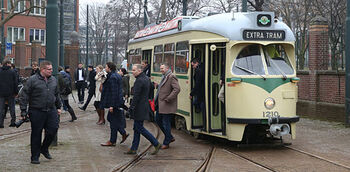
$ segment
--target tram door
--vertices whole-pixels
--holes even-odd
[[[152,51],[153,50],[143,50],[142,53],[142,61],[145,60],[149,61],[148,62],[148,64],[152,65],[151,61]]]
[[[207,104],[209,113],[208,112],[208,116],[209,132],[220,132],[216,134],[226,134],[221,132],[225,131],[225,118],[224,107],[225,107],[223,102],[219,100],[218,96],[221,88],[220,80],[225,81],[225,56],[226,52],[225,43],[216,43],[214,44],[209,44],[208,47],[209,47],[208,54],[209,55],[208,62],[208,68],[207,72],[208,80],[208,100]],[[223,101],[225,97],[223,93]]]
[[[200,106],[196,101],[196,97],[193,97],[191,101],[191,125],[192,129],[204,128],[206,125],[206,120],[203,120],[203,116],[201,111]],[[200,58],[201,60],[201,64],[204,65],[205,65],[205,60],[206,44],[192,44],[191,53],[192,54],[191,58]],[[191,66],[192,71],[191,72],[191,91],[195,86],[194,75],[195,71]]]

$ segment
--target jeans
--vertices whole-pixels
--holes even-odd
[[[133,125],[134,135],[131,150],[132,150],[136,151],[138,148],[140,140],[140,134],[142,134],[146,139],[150,141],[153,146],[155,146],[159,145],[159,143],[157,139],[146,129],[145,129],[143,125],[143,121],[134,120],[134,127]]]
[[[5,103],[6,99],[8,101],[8,105],[10,110],[11,120],[11,124],[15,123],[16,122],[15,107],[15,98],[12,96],[8,97],[0,97],[0,126],[3,126],[5,115]]]
[[[174,138],[171,133],[171,122],[170,122],[172,115],[170,114],[159,114],[157,110],[156,115],[156,121],[158,125],[164,134],[165,136],[163,143],[163,145],[169,145],[172,139]]]
[[[125,129],[124,129],[126,126],[125,122],[126,124],[125,118],[121,111],[114,108],[113,112],[112,114],[109,110],[107,117],[107,119],[110,123],[110,131],[111,129],[110,138],[110,142],[112,143],[116,143],[117,137],[117,135],[118,131],[121,135],[125,135],[126,133]]]
[[[48,148],[51,143],[56,135],[58,130],[59,122],[57,111],[55,108],[49,111],[42,111],[34,109],[30,109],[29,111],[29,115],[31,123],[31,153],[32,159],[38,159],[40,156],[40,151],[47,152]],[[42,144],[41,145],[42,135],[42,130],[45,129],[45,137]]]

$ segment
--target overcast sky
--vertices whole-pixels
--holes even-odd
[[[79,0],[79,2],[80,6],[88,4],[97,3],[104,3],[105,4],[109,2],[109,0]]]

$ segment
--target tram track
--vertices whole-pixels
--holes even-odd
[[[128,170],[135,166],[136,166],[136,164],[142,160],[142,158],[146,156],[148,151],[154,146],[151,143],[146,149],[139,154],[136,154],[134,158],[129,161],[121,166],[117,167],[116,166],[113,170],[112,168],[112,172],[123,172]],[[156,138],[158,141],[160,134],[160,130],[158,126],[156,124],[152,123],[151,124],[157,129],[157,133]]]
[[[195,171],[198,172],[207,172],[209,168],[209,165],[212,159],[215,154],[216,148],[217,147],[213,146],[210,149],[210,150],[207,155],[207,156],[203,162]]]

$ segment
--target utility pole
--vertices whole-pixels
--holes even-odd
[[[64,34],[63,31],[64,17],[63,4],[63,0],[60,0],[60,33],[59,31],[60,35],[60,46],[59,53],[60,51],[59,56],[60,54],[59,58],[60,58],[59,62],[60,66],[64,66],[64,42],[63,38]]]
[[[87,22],[86,27],[86,57],[85,61],[86,65],[86,70],[88,66],[88,60],[89,52],[88,47],[89,49],[89,5],[87,5],[87,19],[86,24]]]
[[[345,90],[346,94],[345,97],[346,115],[345,113],[346,119],[346,126],[349,127],[350,127],[350,0],[347,0],[347,7],[346,26],[346,34],[345,32],[346,38],[345,37],[346,55],[345,65],[346,69],[346,85]]]
[[[53,74],[55,75],[59,72],[57,71],[58,65],[58,33],[57,35],[58,29],[58,7],[57,0],[49,0],[51,1],[47,1],[47,5],[46,10],[47,11],[46,16],[46,60],[50,61],[52,62],[53,70]]]
[[[108,23],[106,23],[106,31],[105,29],[106,33],[106,37],[105,50],[105,63],[109,62],[108,61],[108,37],[109,39],[108,34]]]
[[[183,10],[182,14],[183,16],[187,16],[187,0],[182,0],[183,4]]]
[[[144,27],[148,24],[148,20],[147,9],[147,0],[145,0],[144,3]]]
[[[247,0],[242,0],[242,12],[247,12]]]
[[[161,20],[165,20],[166,18],[166,1],[164,0],[162,0],[161,5]]]
[[[5,25],[4,23],[1,27],[1,51],[0,58],[0,62],[1,64],[4,59],[6,53],[5,52],[5,48],[6,44],[5,46],[6,43],[4,35],[4,25]],[[4,9],[5,11],[4,4],[4,0],[1,0],[1,19],[3,22],[4,18]]]

